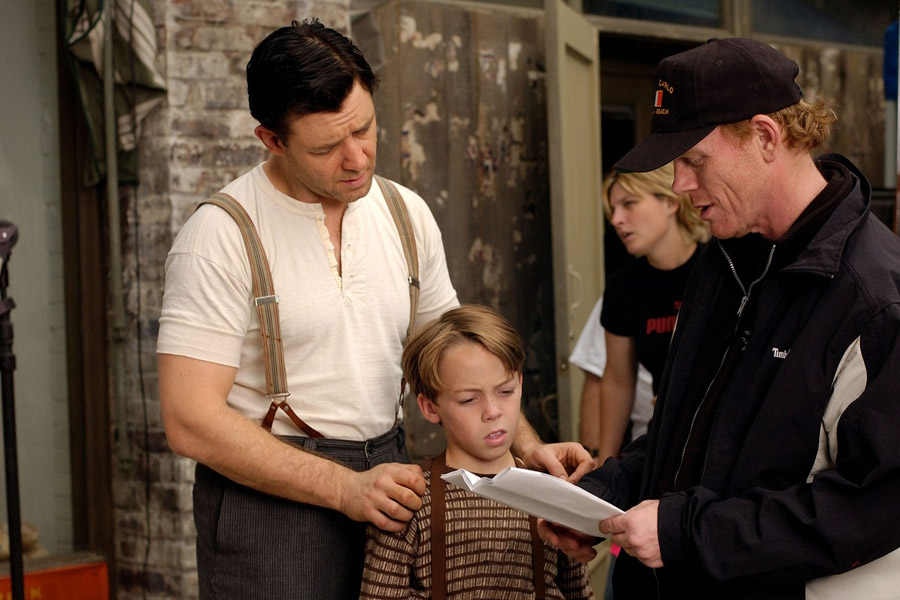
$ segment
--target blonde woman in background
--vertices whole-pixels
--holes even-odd
[[[603,199],[606,215],[629,254],[638,258],[608,277],[600,320],[605,332],[607,362],[600,386],[598,465],[610,456],[617,456],[624,442],[634,402],[637,367],[642,364],[652,375],[654,396],[657,391],[685,285],[701,244],[709,238],[707,228],[687,196],[674,194],[671,189],[675,171],[671,163],[653,171],[642,173],[613,173],[604,180]]]
[[[602,301],[600,324],[605,331],[606,366],[599,383],[599,392],[594,399],[582,396],[582,432],[598,442],[595,459],[598,466],[611,456],[618,456],[622,447],[647,429],[634,433],[632,414],[652,414],[652,399],[637,397],[637,403],[645,403],[651,406],[636,405],[636,386],[639,367],[644,367],[652,376],[652,397],[656,395],[685,286],[698,253],[699,245],[708,239],[710,233],[686,194],[678,195],[671,191],[675,170],[670,163],[654,171],[639,173],[613,173],[606,177],[602,188],[605,213],[629,254],[637,258],[608,277]],[[604,598],[612,600],[611,575],[619,548],[613,545],[612,556]]]

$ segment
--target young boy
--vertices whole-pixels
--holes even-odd
[[[402,531],[390,534],[370,526],[361,594],[365,600],[406,598],[519,600],[532,599],[593,599],[583,565],[563,555],[537,536],[535,518],[444,482],[439,475],[459,468],[487,477],[516,464],[510,450],[518,424],[522,391],[522,372],[525,356],[522,342],[510,324],[493,310],[477,305],[464,305],[447,312],[418,331],[405,348],[402,359],[404,375],[427,421],[441,424],[448,444],[445,453],[421,463],[427,486],[422,507]]]

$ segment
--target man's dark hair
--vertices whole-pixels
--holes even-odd
[[[272,131],[283,141],[289,136],[288,120],[317,112],[338,112],[357,80],[371,95],[377,87],[378,79],[360,51],[350,39],[315,20],[302,22],[292,21],[291,25],[272,32],[255,48],[246,68],[250,112],[259,123]]]

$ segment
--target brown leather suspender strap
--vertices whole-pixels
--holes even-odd
[[[395,185],[390,181],[375,174],[376,180],[388,206],[396,227],[398,231],[407,265],[410,302],[410,316],[404,344],[408,341],[410,336],[414,329],[417,310],[419,301],[420,289],[418,256],[414,233],[408,213],[407,207]],[[405,377],[401,379],[398,403],[402,409],[406,386]],[[395,424],[399,424],[400,413]]]
[[[440,477],[446,467],[445,452],[434,458],[431,467],[431,536],[432,600],[445,600],[447,595],[446,560],[446,524],[445,519],[446,511],[445,490],[446,484]],[[532,571],[535,600],[545,600],[546,594],[544,544],[537,532],[537,519],[529,514],[529,523],[532,547]]]
[[[409,217],[406,205],[402,199],[399,192],[394,184],[388,180],[376,175],[375,178],[386,201],[399,234],[405,258],[407,263],[410,300],[410,315],[408,328],[406,334],[406,341],[414,329],[420,291],[417,250],[414,232]]]
[[[232,197],[223,193],[218,193],[200,204],[213,204],[225,210],[238,224],[247,252],[252,276],[254,301],[259,319],[264,352],[267,397],[272,401],[261,425],[270,432],[278,408],[282,409],[296,426],[310,437],[321,438],[322,434],[304,422],[291,408],[287,401],[289,394],[283,352],[278,305],[278,297],[275,293],[268,261],[254,224],[244,208]]]
[[[544,573],[545,569],[544,544],[538,533],[537,524],[537,519],[534,515],[529,515],[529,522],[531,534],[532,548],[532,558],[533,580],[536,600],[544,600],[546,593],[546,585]]]
[[[446,558],[445,535],[445,483],[440,477],[445,467],[445,453],[441,453],[433,461],[431,467],[431,540],[432,600],[446,600]]]
[[[272,402],[261,425],[270,432],[278,409],[283,410],[298,428],[311,438],[323,438],[322,434],[306,423],[293,411],[286,399],[290,396],[284,362],[278,305],[278,297],[275,293],[268,261],[254,224],[244,208],[230,194],[218,193],[199,204],[213,204],[225,210],[238,224],[247,251],[253,282],[254,303],[257,307],[264,352],[267,396]],[[399,234],[404,255],[407,264],[410,301],[410,319],[407,330],[407,340],[414,327],[420,289],[417,251],[414,233],[406,206],[393,182],[376,175],[375,179],[381,189]],[[406,382],[401,381],[401,403]]]

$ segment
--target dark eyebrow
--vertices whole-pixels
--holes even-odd
[[[314,153],[327,151],[333,148],[339,144],[343,140],[339,140],[335,142],[322,145],[322,146],[310,148],[309,151]],[[370,129],[375,119],[374,113],[371,118],[361,127],[353,131],[353,134],[358,134],[366,131]]]
[[[375,119],[375,115],[373,114],[371,118],[361,127],[355,130],[354,133],[358,133],[366,131],[371,127]]]
[[[321,146],[308,149],[310,152],[315,153],[325,152],[335,147],[338,143],[332,143]]]

